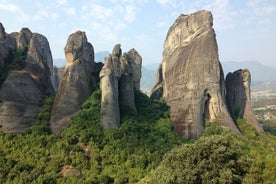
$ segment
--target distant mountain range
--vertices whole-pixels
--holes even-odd
[[[276,81],[276,67],[267,66],[255,61],[250,61],[240,62],[231,61],[227,62],[222,62],[222,66],[224,71],[225,76],[230,72],[236,71],[236,70],[240,69],[244,69],[246,68],[250,70],[251,74],[251,80],[256,82],[261,81],[259,82],[270,81]]]
[[[108,51],[99,51],[101,52],[96,52],[95,55],[95,62],[104,62],[104,58],[110,54]],[[53,59],[54,61],[54,65],[58,66],[56,67],[61,67],[65,66],[66,62],[66,59],[64,58],[56,58],[58,59]]]
[[[255,61],[250,61],[240,62],[230,61],[228,62],[221,62],[225,77],[229,72],[233,72],[239,69],[245,69],[245,68],[249,69],[251,73],[252,87],[253,89],[258,88],[256,89],[263,88],[262,86],[261,88],[263,82],[275,82],[272,84],[275,84],[276,78],[276,68],[269,66],[267,66]],[[145,90],[146,91],[150,91],[153,87],[155,85],[156,79],[156,74],[160,63],[155,63],[143,66],[142,65],[142,70],[141,89]],[[98,62],[104,62],[104,58],[109,54],[111,54],[107,51],[100,51],[102,52],[97,52],[95,55],[95,61]],[[57,67],[61,67],[65,65],[66,62],[65,59],[54,59],[54,63]]]

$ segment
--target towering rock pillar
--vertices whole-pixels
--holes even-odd
[[[240,69],[232,73],[228,73],[226,77],[226,96],[228,105],[231,115],[234,119],[240,118],[244,118],[246,119],[248,124],[252,125],[259,133],[263,133],[264,132],[258,121],[254,115],[252,111],[251,103],[250,90],[251,77],[250,73],[248,69],[243,69],[245,70]]]
[[[212,27],[213,21],[211,13],[207,11],[200,11],[193,14],[187,15],[180,15],[169,29],[164,45],[162,65],[158,70],[163,73],[159,77],[160,80],[153,91],[153,95],[163,90],[163,96],[170,107],[170,112],[175,131],[182,136],[189,138],[196,138],[201,134],[205,127],[204,122],[207,121],[217,122],[220,126],[229,128],[234,132],[240,133],[228,112],[225,101],[224,90],[224,83],[223,72],[218,57],[218,49],[214,31]]]
[[[120,126],[120,109],[130,108],[136,113],[135,98],[135,90],[140,90],[141,67],[142,63],[142,59],[138,52],[134,49],[132,49],[127,53],[122,54],[121,45],[117,44],[114,48],[112,54],[106,57],[104,65],[100,73],[100,85],[102,93],[101,106],[101,126],[105,129],[109,128],[118,129]]]
[[[100,73],[100,87],[102,92],[101,107],[101,126],[104,128],[111,128],[118,129],[120,126],[120,120],[119,99],[118,100],[119,92],[119,80],[121,76],[120,61],[121,55],[122,53],[120,44],[117,44],[114,48],[112,53],[113,54],[106,57],[104,65]]]
[[[57,132],[61,130],[67,126],[72,115],[74,115],[80,108],[83,102],[89,97],[93,90],[95,90],[98,76],[95,71],[96,65],[94,61],[94,51],[93,47],[87,40],[85,32],[77,31],[69,36],[67,43],[64,50],[66,59],[66,65],[63,76],[60,82],[59,86],[54,102],[51,115],[51,129],[53,133]]]

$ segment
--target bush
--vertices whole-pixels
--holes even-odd
[[[230,134],[224,135],[215,135],[207,137],[202,137],[193,144],[186,144],[174,149],[165,155],[164,159],[160,166],[155,170],[145,182],[148,183],[209,183],[241,183],[244,175],[245,175],[248,168],[248,161],[241,153],[242,145],[234,136]]]

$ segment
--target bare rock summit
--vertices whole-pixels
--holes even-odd
[[[170,113],[172,122],[174,126],[174,131],[183,136],[189,138],[196,138],[201,135],[205,127],[204,121],[215,122],[221,126],[228,128],[234,132],[239,133],[238,129],[234,123],[228,111],[225,98],[224,76],[218,56],[218,48],[213,27],[212,29],[213,21],[212,14],[208,11],[201,11],[188,15],[180,15],[168,31],[164,45],[162,62],[158,71],[158,81],[152,92],[152,97],[162,95],[170,107]]]
[[[10,132],[20,133],[26,128],[32,125],[44,98],[49,95],[54,95],[54,89],[51,82],[51,77],[53,68],[53,64],[51,52],[49,44],[46,38],[42,35],[37,33],[32,33],[29,29],[24,28],[18,33],[13,33],[9,34],[5,33],[3,26],[0,23],[0,65],[1,72],[0,99],[0,130]]]
[[[254,127],[259,133],[264,133],[263,128],[261,127],[252,110],[251,103],[250,87],[251,81],[251,75],[249,70],[247,69],[243,69],[245,70],[240,69],[232,73],[228,73],[226,77],[226,97],[228,104],[229,110],[233,119],[236,119],[241,118],[246,119],[248,123]]]
[[[98,79],[98,74],[96,70],[96,64],[94,61],[94,49],[91,43],[88,42],[85,32],[77,31],[69,36],[67,43],[64,49],[66,60],[66,65],[64,70],[63,75],[59,82],[59,86],[55,97],[51,115],[51,129],[53,133],[59,132],[67,126],[69,122],[71,117],[79,110],[82,104],[91,94],[95,90]]]
[[[132,49],[128,52],[123,54],[122,55],[121,44],[115,45],[111,55],[106,57],[104,65],[100,73],[100,85],[102,93],[101,106],[101,126],[106,129],[109,128],[118,129],[120,126],[120,110],[123,108],[127,108],[131,109],[136,113],[135,98],[134,90],[140,90],[141,68],[142,63],[142,59],[138,52],[134,49]]]

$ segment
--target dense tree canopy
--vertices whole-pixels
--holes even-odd
[[[136,93],[137,114],[128,109],[121,109],[122,124],[120,130],[103,130],[100,126],[100,89],[92,94],[88,100],[82,105],[82,109],[72,118],[68,127],[58,134],[52,135],[49,126],[49,121],[53,98],[49,97],[45,99],[40,111],[33,125],[22,134],[0,133],[0,183],[134,183],[138,182],[143,183],[272,183],[276,182],[275,173],[276,166],[275,149],[276,141],[274,136],[268,135],[258,135],[254,129],[247,124],[245,119],[236,121],[244,136],[237,136],[217,126],[213,123],[209,123],[201,139],[188,141],[178,136],[172,131],[173,127],[169,119],[168,108],[163,100],[157,101],[152,101],[145,95],[139,92]]]

